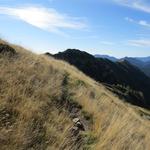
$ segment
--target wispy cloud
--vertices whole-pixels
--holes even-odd
[[[145,27],[150,27],[150,23],[148,23],[148,22],[144,20],[140,20],[138,23],[140,24],[138,25],[147,26]]]
[[[138,21],[128,17],[126,17],[125,20],[130,22],[135,23],[139,25],[144,26],[150,28],[150,23],[145,20],[138,20]]]
[[[150,13],[150,2],[149,4],[147,0],[113,0],[114,2],[124,6],[128,7],[142,11],[147,12],[145,13]]]
[[[150,47],[150,39],[139,39],[137,40],[130,40],[128,41],[128,45],[139,47]]]
[[[84,19],[83,18],[73,17],[70,16],[66,14],[63,14],[59,12],[52,8],[36,7],[31,6],[31,7],[14,8],[6,7],[0,7],[0,14],[5,14],[16,18],[41,29],[45,30],[59,34],[65,35],[65,32],[64,34],[63,29],[66,29],[79,30],[87,28],[87,26]]]
[[[135,22],[135,20],[131,18],[127,17],[125,17],[125,20],[131,22]]]
[[[115,43],[108,41],[101,41],[99,42],[103,45],[114,45]]]
[[[94,35],[89,35],[87,36],[78,36],[77,37],[75,36],[69,38],[80,40],[81,39],[98,39],[98,36]]]

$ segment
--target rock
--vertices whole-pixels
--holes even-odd
[[[75,123],[80,122],[80,119],[78,118],[74,118],[73,121]]]
[[[75,118],[72,120],[74,124],[73,123],[72,132],[74,135],[79,135],[77,134],[81,131],[85,131],[85,128],[83,124],[80,120],[79,118]]]
[[[6,55],[13,56],[17,53],[16,52],[13,48],[6,44],[0,44],[0,54]]]
[[[72,134],[75,136],[79,134],[79,129],[80,128],[73,126],[71,130]]]
[[[84,125],[80,122],[77,122],[76,126],[80,129],[78,130],[85,131]]]
[[[6,112],[6,117],[9,117],[11,115],[7,113]]]

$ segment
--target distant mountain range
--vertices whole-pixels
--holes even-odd
[[[149,62],[150,60],[150,56],[146,57],[135,57],[135,58],[144,62]]]
[[[126,58],[115,61],[109,60],[107,55],[107,58],[94,57],[94,56],[89,54],[86,52],[74,49],[69,49],[63,52],[60,52],[54,55],[50,55],[58,59],[60,59],[66,61],[75,66],[84,73],[97,81],[102,83],[105,85],[112,91],[118,95],[123,98],[128,102],[132,103],[132,104],[148,108],[150,108],[150,91],[149,93],[150,87],[150,78],[144,74],[141,70],[134,65],[131,64],[133,63],[139,65],[138,62],[130,63],[132,59],[131,60]],[[48,56],[48,53],[46,53]]]
[[[119,60],[118,59],[112,56],[107,55],[103,55],[97,54],[93,56],[97,57],[95,58],[105,58],[115,62],[115,61]]]
[[[112,61],[117,61],[121,59],[128,58],[130,58],[138,60],[144,62],[149,62],[150,60],[150,56],[146,57],[130,57],[116,58],[117,57],[107,55],[95,54],[94,56],[97,58],[104,58],[108,59]]]
[[[150,77],[150,56],[148,57],[127,57],[121,58],[119,59],[111,56],[105,55],[93,55],[97,58],[105,58],[110,60],[114,62],[118,62],[117,61],[119,62],[123,60],[125,60],[132,64],[133,65],[137,67],[142,71],[148,76]]]

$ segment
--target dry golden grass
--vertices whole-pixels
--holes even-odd
[[[95,81],[88,77],[72,66],[64,62],[53,59],[46,56],[34,54],[16,45],[10,45],[17,51],[18,56],[11,59],[0,54],[0,149],[5,150],[19,150],[26,149],[45,150],[43,149],[52,150],[73,150],[82,149],[105,150],[149,150],[150,146],[150,137],[149,133],[150,129],[150,122],[146,119],[140,116],[141,109],[122,102],[120,99],[115,96],[102,85],[95,82]],[[86,130],[80,134],[81,139],[77,141],[76,137],[70,136],[70,129],[72,126],[72,114],[80,118],[84,123],[86,127]],[[75,113],[72,112],[75,107],[79,110]],[[145,112],[149,115],[149,111],[141,110]],[[5,41],[1,41],[0,43],[5,43]]]

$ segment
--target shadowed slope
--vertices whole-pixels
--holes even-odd
[[[116,85],[121,85],[125,87],[129,87],[130,89],[138,92],[142,92],[144,97],[140,96],[135,96],[135,91],[134,93],[130,92],[132,95],[132,100],[129,95],[128,95],[124,98],[129,100],[127,101],[133,104],[149,108],[150,106],[150,100],[149,102],[150,96],[149,90],[150,88],[150,78],[149,78],[142,72],[137,68],[133,66],[129,63],[127,61],[113,62],[107,59],[97,58],[85,52],[83,52],[78,50],[70,49],[69,49],[64,52],[60,52],[60,53],[54,55],[55,58],[64,60],[75,66],[80,70],[84,72],[87,75],[91,77],[97,81],[109,84],[109,86]]]

